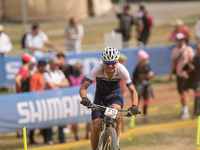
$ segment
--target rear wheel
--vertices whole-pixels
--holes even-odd
[[[117,137],[116,130],[114,128],[110,127],[106,130],[103,142],[103,150],[117,150]]]

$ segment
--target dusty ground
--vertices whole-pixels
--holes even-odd
[[[152,15],[154,19],[156,25],[168,24],[171,23],[171,20],[181,17],[188,16],[199,13],[200,16],[200,8],[199,10],[200,2],[194,1],[190,1],[192,2],[158,2],[146,3],[146,8]],[[112,11],[109,11],[109,12],[99,17],[88,19],[85,21],[99,21],[97,20],[106,21],[117,20],[117,19]],[[131,6],[132,13],[135,17],[136,16],[138,9],[138,3],[132,3],[130,4]],[[121,6],[117,4],[116,6],[120,11]],[[191,20],[189,20],[187,18],[186,22]]]
[[[190,145],[182,144],[180,143],[179,145],[171,146],[154,146],[144,147],[142,146],[138,148],[139,147],[133,147],[135,146],[131,147],[121,149],[123,150],[193,150],[195,149],[195,145]]]

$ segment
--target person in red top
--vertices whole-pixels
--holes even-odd
[[[189,43],[190,35],[188,27],[185,25],[184,26],[184,22],[180,19],[176,19],[174,22],[172,22],[173,27],[174,25],[174,29],[171,34],[169,38],[169,40],[174,42],[175,40],[176,42],[175,36],[179,33],[180,33],[184,34],[186,43]]]
[[[31,58],[35,57],[34,56],[29,54],[24,54],[22,57],[23,66],[21,67],[14,80],[16,85],[16,93],[20,93],[21,91],[21,87],[22,79],[23,79],[30,76],[29,72],[29,68],[31,64]]]
[[[35,57],[29,54],[24,54],[22,57],[23,66],[21,67],[14,80],[16,85],[16,93],[21,93],[21,92],[22,79],[26,79],[25,78],[30,76],[29,71],[28,71],[31,64],[31,58]],[[20,137],[18,138],[22,137],[22,131],[18,131],[20,132],[17,132],[17,137]]]

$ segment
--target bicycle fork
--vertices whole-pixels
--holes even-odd
[[[103,137],[106,129],[106,125],[102,119],[101,124],[101,130],[99,138],[99,146],[98,150],[102,150],[103,148]]]

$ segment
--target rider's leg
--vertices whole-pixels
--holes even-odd
[[[113,94],[111,98],[109,103],[111,103],[109,104],[115,107],[113,108],[120,109],[123,107],[123,97],[122,93],[118,92],[117,92]],[[119,148],[119,139],[122,126],[121,119],[118,111],[118,114],[115,120],[114,120],[117,124],[116,130],[118,139],[117,138],[118,142],[117,144]]]
[[[118,139],[120,137],[121,129],[122,126],[121,119],[118,111],[118,115],[116,117],[115,121],[117,124],[117,129],[116,127],[117,134]],[[121,106],[117,104],[116,105],[115,103],[111,105],[115,107],[113,108],[120,109],[121,109]]]
[[[99,133],[101,128],[101,124],[102,118],[96,118],[98,119],[94,119],[92,123],[93,128],[92,126],[91,139],[91,146],[93,150],[95,150],[97,148],[99,139]]]
[[[117,134],[117,144],[119,148],[119,140],[122,126],[121,117],[120,119],[120,114],[118,111],[118,115],[116,117],[115,121],[117,124],[116,130]],[[115,103],[111,105],[115,107],[113,108],[120,109],[121,109],[121,106],[117,104],[116,105]]]

